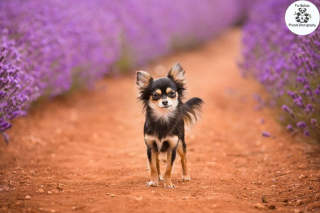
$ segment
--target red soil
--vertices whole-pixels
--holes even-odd
[[[283,130],[273,119],[272,111],[268,109],[254,110],[256,103],[252,98],[252,94],[263,89],[254,81],[241,79],[235,60],[239,56],[240,34],[238,30],[232,30],[197,50],[177,54],[144,67],[158,77],[162,76],[178,60],[186,70],[186,76],[188,80],[188,97],[198,96],[204,99],[203,118],[186,137],[190,173],[192,182],[181,182],[181,167],[177,159],[174,168],[173,179],[176,189],[165,189],[162,182],[157,188],[146,187],[148,179],[146,148],[143,139],[143,126],[144,118],[140,104],[136,100],[136,92],[134,75],[102,80],[97,85],[94,91],[79,92],[44,103],[38,104],[27,117],[17,119],[14,123],[14,128],[9,131],[12,140],[8,145],[0,142],[0,212],[176,212],[250,212],[273,211],[289,212],[320,211],[320,177],[319,166],[320,160],[319,147],[302,141]],[[262,131],[269,131],[273,136],[267,139],[261,136]],[[266,122],[262,125],[259,118],[264,118]]]

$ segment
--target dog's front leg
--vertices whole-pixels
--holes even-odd
[[[176,155],[176,149],[172,149],[174,150],[169,150],[167,153],[167,164],[166,171],[164,177],[164,187],[167,188],[175,188],[175,187],[174,183],[173,185],[171,179],[171,175],[173,163],[175,159]]]
[[[160,164],[159,157],[157,157],[156,162],[157,172],[158,176],[158,180],[163,181],[164,180],[161,174],[160,168]]]
[[[158,177],[157,166],[158,152],[156,151],[152,148],[148,148],[147,151],[149,163],[150,165],[151,179],[148,183],[147,181],[147,186],[157,187],[158,185]]]

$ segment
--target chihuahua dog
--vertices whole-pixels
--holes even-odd
[[[175,184],[172,184],[171,177],[172,166],[176,156],[176,151],[180,155],[183,173],[182,178],[183,181],[190,181],[191,179],[188,173],[187,166],[185,135],[185,127],[190,126],[198,120],[201,113],[201,108],[203,101],[199,98],[193,98],[184,103],[182,102],[186,88],[186,81],[184,76],[185,72],[179,63],[175,63],[168,73],[166,77],[154,80],[148,72],[139,70],[136,74],[136,83],[138,86],[138,99],[142,101],[143,107],[146,117],[144,128],[144,138],[147,149],[147,155],[150,166],[151,176],[151,180],[147,182],[147,186],[158,187],[158,180],[164,180],[164,188],[175,188]],[[167,153],[167,167],[163,178],[160,172],[159,157],[160,153]]]

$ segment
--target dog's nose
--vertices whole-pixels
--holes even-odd
[[[168,101],[167,100],[163,100],[162,103],[164,106],[168,105]]]

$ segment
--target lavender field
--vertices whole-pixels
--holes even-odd
[[[0,1],[0,49],[1,53],[0,62],[0,94],[1,98],[0,105],[0,129],[2,133],[11,127],[11,120],[15,118],[26,114],[31,103],[41,97],[54,97],[76,87],[93,85],[94,82],[112,71],[117,72],[126,71],[159,57],[170,53],[176,50],[204,42],[216,35],[223,30],[242,19],[251,1],[239,2],[234,0],[230,1],[217,1],[203,0],[200,5],[196,0],[181,1],[148,1],[144,0],[134,1],[129,0],[112,2],[99,0],[89,1],[61,0],[53,1],[25,0]],[[9,137],[4,134],[6,141]]]
[[[286,127],[289,132],[310,136],[318,141],[320,137],[320,53],[320,30],[319,26],[312,34],[305,36],[299,36],[291,32],[287,27],[283,18],[287,8],[294,1],[290,0],[283,1],[271,0],[267,0],[255,5],[249,13],[248,20],[243,28],[243,53],[244,61],[242,65],[242,71],[245,76],[254,76],[265,88],[271,94],[271,99],[267,101],[261,101],[260,104],[275,107],[279,112],[279,117],[275,118]],[[313,3],[320,9],[320,0],[314,0]]]

